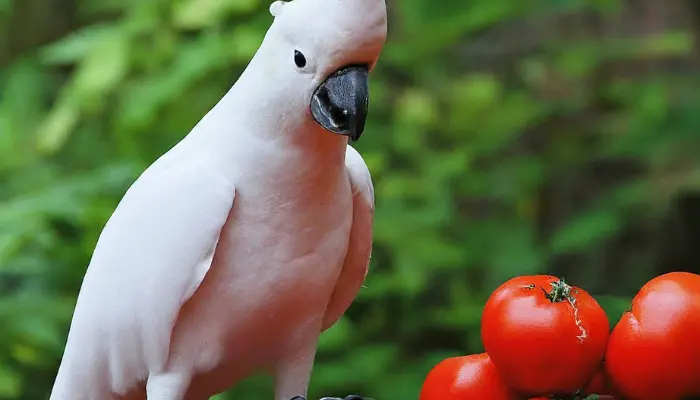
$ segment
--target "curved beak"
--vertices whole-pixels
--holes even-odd
[[[312,116],[317,123],[327,130],[334,133],[348,136],[351,141],[357,141],[363,132],[368,110],[368,68],[364,66],[348,66],[337,71],[328,77],[316,90],[312,95],[310,107]]]

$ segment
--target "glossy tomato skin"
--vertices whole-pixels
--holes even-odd
[[[607,347],[605,366],[609,381],[616,393],[633,400],[678,400],[685,396],[700,395],[700,275],[682,272],[673,272],[656,277],[645,284],[633,299],[631,310],[625,313],[613,330]]]
[[[436,365],[429,373],[424,381],[419,400],[465,400],[478,399],[501,400],[519,400],[519,397],[506,386],[501,376],[486,353],[448,358]]]
[[[494,291],[485,306],[482,318],[482,341],[487,352],[509,386],[526,396],[544,396],[573,393],[582,388],[592,378],[603,359],[610,328],[606,314],[594,298],[582,289],[563,284],[558,278],[547,275],[517,277],[509,280]],[[563,301],[561,296],[550,300],[554,286],[568,289],[569,298]]]

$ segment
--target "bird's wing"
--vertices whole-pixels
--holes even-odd
[[[163,367],[167,361],[172,330],[182,305],[193,295],[209,271],[222,228],[227,220],[235,197],[235,186],[203,155],[189,156],[176,148],[158,160],[141,175],[125,194],[100,236],[81,289],[69,337],[74,335],[74,347],[92,349],[103,348],[107,342],[107,348],[139,358],[152,368]]]
[[[353,203],[353,217],[347,254],[323,321],[323,331],[334,324],[345,312],[356,296],[367,274],[369,267],[372,245],[374,210],[374,189],[370,173],[361,155],[352,146],[347,146],[346,155],[346,168],[352,189]]]

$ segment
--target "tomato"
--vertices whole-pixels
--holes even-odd
[[[673,272],[656,277],[645,284],[633,299],[630,311],[625,312],[611,334],[605,358],[606,371],[611,385],[622,396],[637,400],[675,400],[688,396],[700,394],[700,275],[683,272]]]
[[[607,395],[601,395],[597,396],[596,400],[616,400],[613,396]],[[552,399],[556,400],[556,397],[538,397],[534,398],[527,399],[530,400],[552,400]],[[587,400],[588,396],[581,399],[582,400]]]
[[[520,398],[506,386],[501,376],[486,353],[473,355],[448,358],[437,364],[428,374],[423,384],[419,400],[465,400],[478,399],[501,400],[516,400]]]
[[[551,397],[541,397],[531,398],[527,400],[562,400],[566,399],[577,400],[585,400],[589,399],[591,395],[596,395],[595,399],[598,400],[616,400],[615,399],[607,383],[607,378],[605,374],[604,365],[600,365],[598,371],[585,387],[582,394],[558,397],[557,396]]]
[[[496,289],[488,300],[483,311],[481,336],[485,349],[509,386],[526,396],[547,396],[557,394],[571,394],[582,388],[592,378],[602,361],[610,331],[610,327],[606,314],[594,298],[582,289],[570,286],[558,278],[547,275],[517,277],[509,280]]]
[[[609,386],[605,372],[604,365],[601,365],[598,370],[598,371],[586,386],[583,392],[587,394],[608,395],[612,395],[612,392]]]

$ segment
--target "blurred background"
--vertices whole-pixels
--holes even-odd
[[[700,3],[693,0],[400,0],[390,0],[389,39],[372,80],[369,125],[358,146],[374,176],[377,206],[374,255],[366,286],[341,322],[322,335],[309,398],[360,393],[382,400],[416,399],[426,372],[443,357],[481,351],[479,328],[482,305],[492,290],[511,276],[546,272],[560,276],[594,294],[615,323],[639,287],[651,277],[672,270],[700,271],[700,44]],[[256,49],[270,21],[269,0],[0,0],[0,399],[47,400],[59,362],[80,283],[100,231],[124,192],[142,170],[186,134],[230,87]],[[272,392],[270,379],[256,376],[218,399],[270,400]]]

